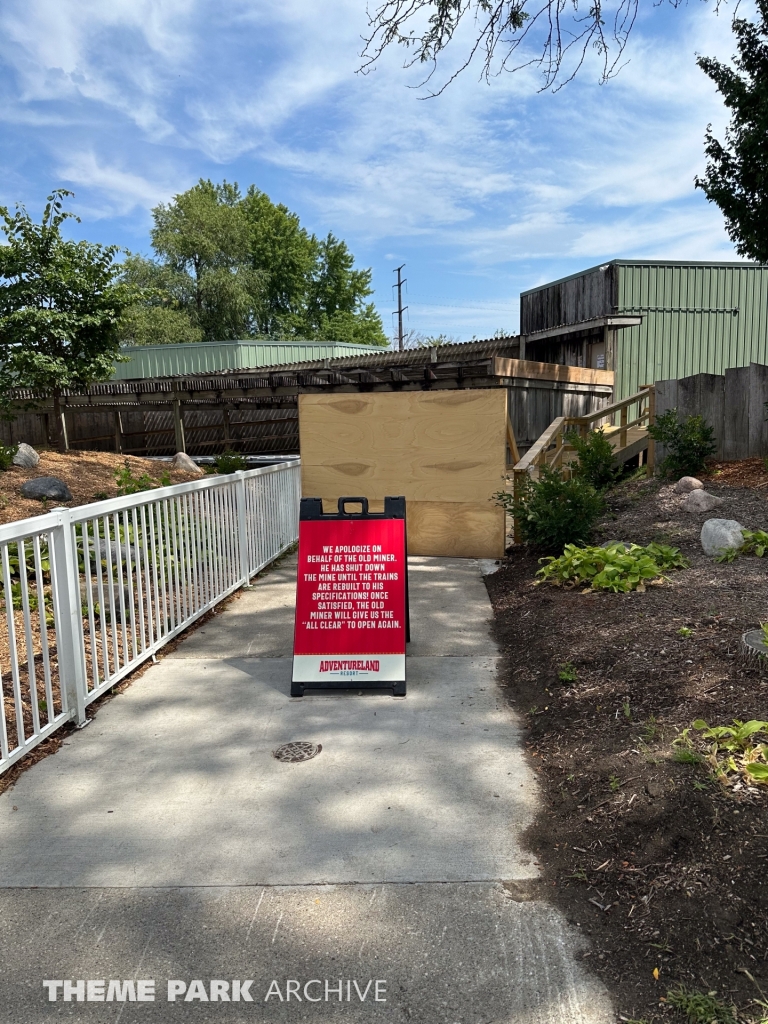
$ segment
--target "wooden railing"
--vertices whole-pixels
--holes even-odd
[[[619,402],[614,403],[586,416],[568,419],[569,429],[577,428],[581,436],[585,436],[590,429],[597,429],[599,425],[615,428],[614,417],[618,411],[620,421],[618,425],[619,439],[617,452],[627,447],[628,430],[633,427],[655,422],[655,388],[652,384],[641,388],[639,392]],[[628,420],[628,408],[634,404],[638,404],[638,414],[633,420]],[[651,447],[654,441],[649,437],[649,456],[652,456]]]
[[[575,449],[567,441],[567,435],[576,430],[581,437],[586,437],[590,430],[604,429],[610,440],[614,442],[615,464],[626,461],[635,454],[646,452],[645,464],[648,475],[652,475],[655,464],[655,443],[647,434],[647,425],[655,422],[655,387],[647,384],[635,394],[585,416],[556,418],[527,452],[512,468],[512,482],[515,495],[520,493],[524,477],[538,479],[542,467],[563,470],[566,474],[570,473],[570,464],[576,461]],[[630,420],[629,409],[637,405],[636,415]],[[520,541],[518,527],[515,523],[515,542]]]

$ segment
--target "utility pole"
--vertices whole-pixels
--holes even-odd
[[[397,310],[398,320],[398,345],[399,351],[403,351],[404,346],[403,323],[403,313],[408,307],[402,306],[402,287],[406,282],[407,279],[401,279],[401,272],[405,265],[405,263],[392,271],[397,274],[397,283],[396,283],[398,299],[398,306]]]

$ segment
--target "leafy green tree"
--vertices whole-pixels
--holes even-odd
[[[387,342],[380,319],[373,304],[364,301],[372,292],[371,283],[372,273],[370,269],[358,270],[354,268],[354,259],[345,242],[330,234],[317,244],[317,256],[314,273],[308,289],[305,333],[312,337],[386,346]]]
[[[253,322],[252,310],[256,279],[249,262],[249,229],[241,205],[241,196],[236,184],[224,182],[218,186],[202,178],[194,187],[174,197],[173,203],[159,205],[153,211],[155,225],[151,233],[153,247],[169,272],[169,283],[173,283],[177,292],[189,295],[191,300],[186,303],[193,323],[200,328],[206,340],[239,338],[252,334]]]
[[[135,304],[127,308],[118,327],[121,345],[147,345],[197,343],[203,341],[203,331],[193,323],[190,317],[184,310],[176,309],[163,305]]]
[[[122,345],[152,345],[199,342],[203,340],[203,330],[194,322],[189,310],[194,308],[194,285],[190,276],[153,260],[131,254],[122,264],[122,280],[140,290],[144,300],[128,307],[121,318],[118,330]]]
[[[159,343],[199,330],[204,341],[255,336],[338,340],[386,346],[387,340],[374,305],[365,301],[371,294],[371,271],[357,269],[345,243],[330,234],[322,241],[302,228],[298,217],[281,204],[273,204],[268,196],[251,185],[243,197],[236,184],[203,181],[154,210],[153,246],[157,259],[131,257],[125,264],[125,280],[153,292],[145,304],[168,311],[139,314],[136,310],[125,318],[123,336],[127,339],[141,337]],[[190,329],[180,316],[170,316],[171,311],[188,315]]]
[[[256,296],[255,321],[256,333],[263,335],[279,335],[302,327],[308,282],[311,280],[318,257],[318,244],[316,239],[301,227],[299,218],[282,204],[273,204],[267,195],[251,185],[242,201],[242,209],[248,225],[249,237],[249,254],[252,268],[258,276],[258,291]]]
[[[703,190],[709,201],[716,203],[723,212],[727,231],[739,254],[763,263],[768,263],[768,0],[755,0],[760,19],[755,23],[735,17],[732,26],[737,42],[738,53],[734,58],[735,69],[713,58],[698,57],[697,64],[716,85],[732,115],[723,144],[713,136],[711,124],[707,127],[705,151],[709,160],[704,178],[696,178],[695,186]]]
[[[64,388],[80,388],[111,377],[119,354],[119,323],[124,310],[137,298],[136,289],[117,281],[121,266],[114,261],[120,248],[64,239],[60,229],[64,221],[75,216],[63,210],[64,198],[73,194],[60,188],[49,195],[40,224],[33,221],[23,206],[17,204],[15,214],[0,206],[0,226],[8,242],[0,247],[0,381],[3,393],[16,386],[51,393],[54,401],[54,428],[60,439],[60,396]]]

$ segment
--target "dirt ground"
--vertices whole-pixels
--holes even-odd
[[[169,469],[169,465],[152,460],[107,452],[73,450],[66,453],[40,451],[40,464],[33,469],[24,469],[14,466],[5,472],[0,472],[0,524],[41,514],[53,505],[77,506],[117,495],[116,471],[128,464],[135,478],[145,473],[158,482],[163,472]],[[74,500],[70,502],[45,502],[23,498],[18,490],[26,480],[39,476],[57,476],[68,484]],[[176,484],[196,478],[192,475],[171,470],[171,482]]]
[[[533,586],[537,558],[515,550],[487,582],[495,611],[496,635],[504,656],[503,683],[514,706],[527,721],[529,754],[541,784],[546,808],[526,838],[544,869],[547,893],[592,941],[585,960],[610,988],[622,1021],[684,1020],[667,993],[679,985],[738,1007],[737,1020],[760,1021],[768,1017],[768,1001],[763,1009],[753,1000],[768,1000],[768,786],[729,788],[714,780],[706,764],[682,764],[674,759],[673,739],[696,719],[727,726],[734,719],[768,719],[768,673],[742,662],[737,653],[741,634],[768,618],[768,558],[742,557],[731,564],[718,564],[704,556],[698,540],[703,521],[714,516],[736,519],[745,527],[768,529],[768,475],[760,459],[714,466],[705,486],[726,501],[714,514],[687,514],[669,484],[642,479],[623,482],[608,495],[608,512],[600,527],[598,541],[664,542],[682,549],[691,568],[670,574],[670,583],[627,595]],[[570,662],[576,678],[562,683],[558,672]],[[730,1024],[727,1013],[714,1019]]]

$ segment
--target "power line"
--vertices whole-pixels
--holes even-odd
[[[508,311],[512,311],[518,308],[517,304],[513,304],[508,306],[496,306],[479,303],[480,304],[464,304],[464,305],[440,303],[425,300],[422,302],[418,302],[416,306],[427,306],[431,307],[470,310],[485,310],[503,312]]]

